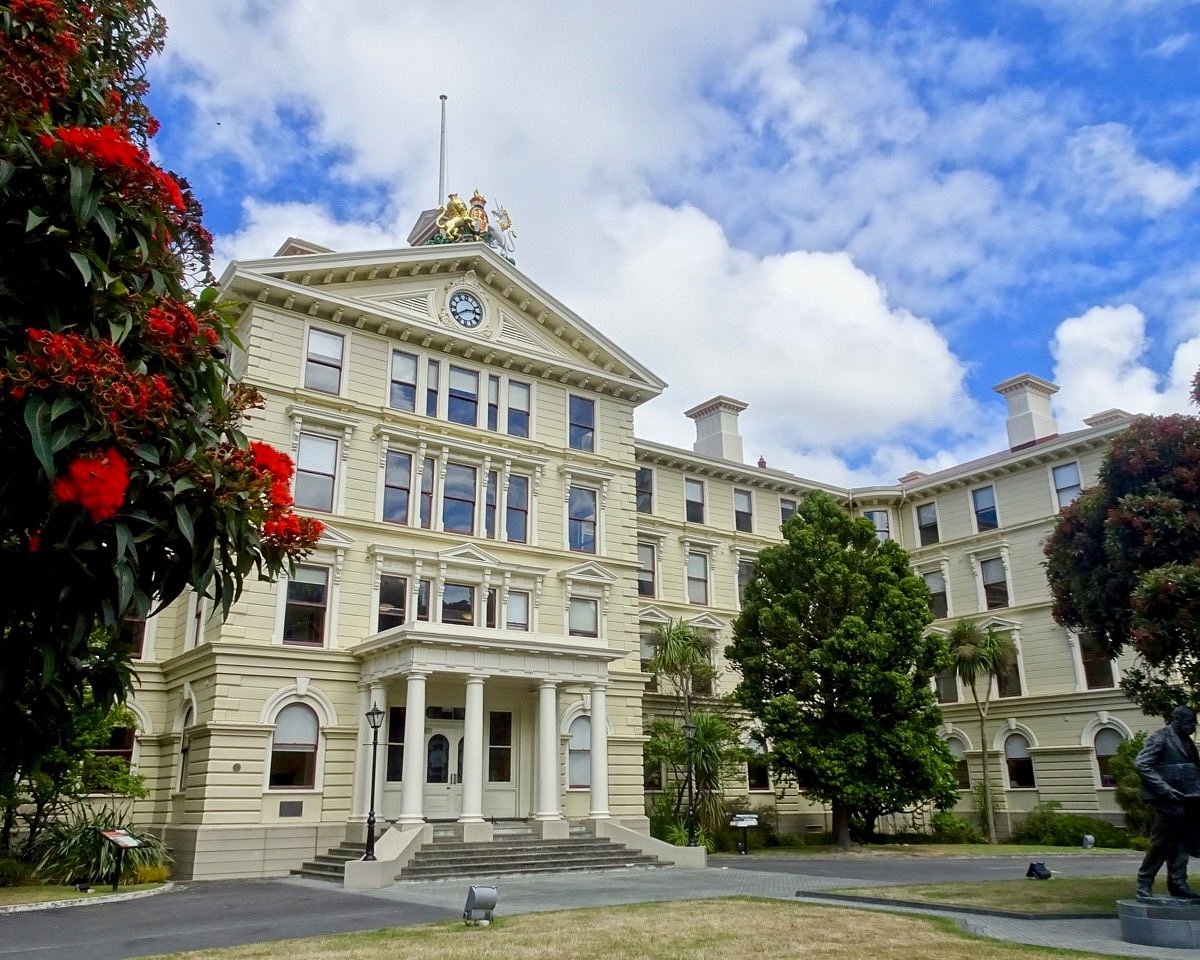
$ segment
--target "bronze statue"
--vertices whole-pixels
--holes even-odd
[[[1189,853],[1194,841],[1195,828],[1192,824],[1200,794],[1200,755],[1192,738],[1197,726],[1196,713],[1190,707],[1178,706],[1174,710],[1167,725],[1149,736],[1134,762],[1143,783],[1143,794],[1156,810],[1149,846],[1137,874],[1136,896],[1140,899],[1152,898],[1154,878],[1165,861],[1167,867],[1167,890],[1171,897],[1200,901],[1189,885],[1187,875]]]

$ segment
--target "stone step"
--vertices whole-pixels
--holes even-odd
[[[446,856],[436,855],[424,856],[420,854],[411,861],[410,866],[421,867],[428,865],[485,866],[490,864],[531,863],[567,863],[576,862],[583,863],[606,862],[616,860],[655,859],[642,854],[636,854],[624,849],[615,849],[589,852],[585,857],[569,852],[532,852],[528,854],[511,854],[507,856],[500,856],[470,852]]]
[[[407,866],[396,879],[398,883],[448,879],[491,878],[503,876],[556,873],[569,873],[593,871],[608,871],[626,869],[659,869],[665,866],[659,861],[650,858],[650,862],[630,861],[618,861],[599,863],[572,861],[564,863],[540,863],[499,865],[493,864],[484,869],[467,870],[451,867],[439,868],[433,867],[413,873]]]
[[[576,851],[609,846],[608,841],[592,838],[571,838],[567,839],[544,840],[536,839],[494,841],[490,843],[471,843],[459,841],[451,842],[438,842],[428,845],[425,849],[440,854],[468,850],[486,849],[494,853],[520,852],[531,850],[543,850],[562,849],[568,851]]]

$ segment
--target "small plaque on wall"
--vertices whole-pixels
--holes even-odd
[[[299,800],[284,800],[279,802],[279,818],[290,818],[301,817],[303,814],[303,801]]]

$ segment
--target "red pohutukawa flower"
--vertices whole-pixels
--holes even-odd
[[[116,515],[124,500],[129,481],[127,464],[115,446],[91,454],[79,456],[68,465],[66,474],[57,478],[53,486],[54,495],[63,503],[77,503],[89,513],[93,521],[99,523]]]
[[[51,153],[61,147],[62,154],[69,159],[88,164],[115,174],[119,180],[121,193],[127,196],[140,189],[150,190],[169,206],[180,212],[186,211],[186,203],[178,183],[172,175],[164,171],[152,162],[147,151],[130,140],[127,130],[111,125],[95,127],[58,127],[50,134],[39,134],[38,143],[44,152]]]

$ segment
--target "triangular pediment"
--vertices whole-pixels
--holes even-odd
[[[582,581],[605,584],[610,584],[618,581],[618,576],[600,564],[594,561],[590,561],[561,571],[560,576],[563,580]]]
[[[500,563],[495,557],[471,543],[465,543],[438,552],[436,556],[440,561],[458,564],[466,563],[494,567]]]
[[[655,605],[648,605],[640,609],[638,617],[641,623],[666,624],[672,622],[672,617]]]
[[[318,546],[337,549],[346,549],[354,545],[358,541],[325,522],[318,542]]]
[[[703,613],[686,621],[688,626],[698,629],[718,631],[722,629],[726,626],[726,622],[708,613]]]
[[[1019,631],[1022,625],[1020,621],[1010,619],[997,616],[991,616],[979,622],[979,625],[983,630],[992,629],[998,632],[1012,632]]]

